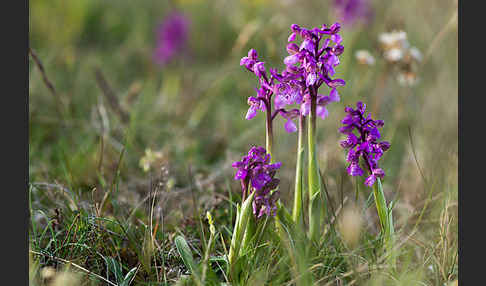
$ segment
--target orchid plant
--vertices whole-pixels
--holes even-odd
[[[253,241],[257,231],[264,232],[264,228],[259,227],[263,217],[270,218],[284,214],[280,220],[302,229],[305,220],[302,212],[304,186],[308,191],[308,226],[307,238],[311,241],[319,243],[325,206],[321,196],[322,187],[316,149],[317,117],[324,119],[328,116],[328,104],[341,101],[337,88],[346,84],[343,79],[335,78],[336,68],[340,63],[339,57],[344,50],[339,32],[341,27],[338,22],[329,27],[325,25],[311,29],[307,29],[295,24],[291,25],[291,31],[286,48],[289,55],[283,61],[285,68],[280,72],[274,68],[266,69],[264,62],[260,60],[256,51],[252,48],[239,64],[257,76],[259,85],[255,95],[250,96],[247,100],[249,107],[245,117],[248,121],[256,116],[259,111],[265,113],[266,131],[266,147],[253,146],[243,158],[232,165],[236,169],[235,180],[240,180],[242,195],[242,204],[237,206],[237,214],[228,259],[231,276],[237,275],[236,265],[238,260]],[[390,247],[393,234],[393,225],[390,208],[386,206],[380,179],[384,177],[384,172],[378,165],[378,161],[386,150],[390,148],[390,144],[385,141],[378,142],[380,135],[378,128],[384,125],[383,120],[373,120],[370,115],[365,117],[366,104],[358,101],[356,110],[346,106],[346,116],[341,123],[345,125],[338,130],[347,135],[346,140],[341,141],[341,146],[349,150],[347,157],[349,164],[347,171],[351,176],[361,176],[365,173],[359,163],[361,158],[369,175],[364,183],[368,186],[376,186],[374,194],[386,245]],[[278,115],[285,120],[284,128],[289,133],[298,132],[298,139],[293,210],[291,215],[279,201],[279,179],[275,177],[283,163],[274,161],[273,150],[273,122]],[[303,166],[305,149],[304,136],[307,136],[308,161],[307,170],[307,186],[305,186],[303,174],[304,170]],[[319,89],[324,85],[329,89],[321,93]],[[300,44],[296,44],[297,36],[302,40]],[[358,135],[353,134],[354,129],[358,131]],[[293,121],[298,120],[298,127]]]
[[[365,180],[364,184],[369,187],[374,187],[373,194],[380,223],[385,247],[390,253],[393,246],[394,227],[393,224],[392,212],[393,204],[387,206],[381,182],[381,179],[385,176],[385,172],[379,167],[378,163],[382,156],[390,147],[390,143],[386,141],[378,141],[381,135],[378,129],[384,126],[384,120],[373,120],[370,114],[365,117],[366,104],[359,101],[356,105],[356,109],[349,107],[345,108],[346,115],[342,121],[343,125],[339,130],[342,134],[348,135],[346,139],[340,142],[341,146],[349,151],[345,160],[350,163],[347,169],[348,174],[352,176],[362,176],[366,173],[360,166],[360,158],[363,163],[365,169],[369,175]],[[352,132],[357,131],[357,136]]]
[[[272,122],[278,114],[285,119],[285,131],[290,132],[298,132],[298,142],[294,207],[292,215],[294,222],[302,222],[303,162],[304,148],[303,141],[307,116],[309,121],[307,133],[308,152],[309,218],[309,236],[316,240],[320,223],[321,206],[319,198],[321,190],[320,176],[316,152],[316,120],[317,116],[325,119],[328,115],[327,105],[332,102],[338,102],[340,98],[337,87],[345,85],[345,81],[341,79],[331,79],[335,74],[335,69],[340,63],[339,57],[343,52],[342,39],[339,34],[340,24],[336,23],[328,27],[324,25],[320,28],[307,29],[295,24],[291,25],[291,32],[286,49],[289,54],[284,60],[285,68],[280,74],[276,69],[270,69],[268,74],[264,66],[264,62],[258,60],[257,52],[253,49],[249,51],[248,56],[241,59],[240,63],[259,78],[260,87],[257,91],[257,95],[248,98],[249,108],[245,119],[252,119],[256,114],[258,110],[266,112],[267,149],[270,154],[273,142]],[[330,88],[329,95],[321,94],[317,91],[324,83]],[[298,35],[302,40],[299,46],[295,41]],[[299,128],[294,124],[293,120],[298,118]],[[275,109],[272,112],[272,96]]]

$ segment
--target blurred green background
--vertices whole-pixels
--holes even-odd
[[[267,67],[284,68],[283,59],[287,54],[285,47],[292,23],[308,28],[338,21],[330,1],[262,0],[234,1],[212,0],[149,1],[143,0],[94,1],[30,0],[30,46],[44,66],[46,74],[57,92],[53,94],[45,85],[42,75],[31,57],[29,63],[29,178],[31,183],[50,183],[65,186],[81,198],[90,199],[94,187],[100,197],[119,172],[118,195],[127,196],[128,204],[137,204],[147,193],[146,183],[160,175],[162,165],[168,172],[167,178],[175,189],[184,189],[196,181],[205,195],[230,187],[237,195],[239,182],[233,181],[232,161],[239,160],[252,144],[265,145],[264,120],[262,113],[249,121],[245,119],[247,97],[255,93],[257,79],[238,63],[251,47],[256,49]],[[332,198],[338,202],[342,195],[353,197],[355,181],[345,173],[345,152],[338,144],[344,138],[338,131],[346,107],[360,100],[366,103],[373,117],[385,120],[382,135],[392,146],[382,159],[382,167],[385,171],[384,187],[388,199],[398,199],[395,214],[398,228],[406,229],[423,206],[426,198],[433,198],[437,208],[428,209],[421,232],[425,241],[428,234],[427,224],[437,223],[438,215],[444,208],[445,197],[452,201],[452,213],[457,219],[458,54],[457,2],[452,0],[408,1],[371,1],[375,18],[368,24],[345,25],[341,33],[345,49],[336,76],[346,80],[346,86],[340,88],[341,102],[329,106],[329,118],[318,121],[319,162]],[[397,79],[397,69],[384,60],[379,48],[378,35],[394,30],[406,31],[410,44],[422,52],[423,58],[416,68],[418,83],[412,86],[402,86]],[[190,21],[188,42],[185,51],[167,65],[161,66],[153,61],[157,26],[174,10],[184,13]],[[280,173],[282,198],[289,208],[292,195],[297,135],[284,132],[283,121],[280,117],[275,124],[274,156],[284,164]],[[359,65],[354,52],[362,49],[370,51],[377,61],[373,66]],[[145,172],[140,163],[147,149],[160,153],[158,160],[151,162],[149,171]],[[103,76],[115,95],[114,100],[107,97],[100,86],[97,72]],[[40,196],[34,203],[36,208],[48,211],[52,207]],[[129,119],[124,121],[119,113],[126,113]],[[457,223],[453,235],[457,237]]]
[[[308,28],[336,21],[329,1],[137,1],[85,1],[37,0],[30,4],[30,47],[38,54],[57,92],[54,97],[43,83],[41,75],[31,60],[29,67],[29,172],[31,181],[57,181],[75,188],[87,188],[98,181],[97,170],[107,174],[113,173],[122,147],[126,146],[121,174],[124,179],[146,176],[138,163],[146,149],[162,150],[176,176],[182,171],[176,184],[184,185],[188,163],[196,170],[208,173],[230,160],[238,159],[253,144],[264,145],[264,121],[261,115],[250,121],[244,119],[247,107],[246,98],[253,94],[257,83],[255,77],[238,64],[250,48],[255,48],[268,67],[282,69],[286,40],[292,22]],[[409,126],[412,133],[416,154],[427,177],[445,180],[447,174],[452,174],[448,184],[456,185],[457,155],[457,22],[448,25],[456,10],[455,1],[374,1],[372,5],[375,16],[369,25],[345,26],[342,32],[345,49],[337,75],[347,81],[347,85],[340,89],[341,102],[329,107],[330,118],[319,122],[320,163],[323,170],[337,174],[343,171],[345,153],[337,144],[342,138],[337,131],[346,105],[354,105],[357,99],[367,103],[375,118],[382,118],[386,123],[383,133],[393,146],[383,160],[387,175],[386,184],[398,186],[401,181],[404,185],[399,189],[412,192],[420,188],[420,178],[410,149]],[[395,29],[405,30],[411,44],[419,49],[426,58],[418,68],[419,83],[412,87],[401,86],[380,56],[378,48],[378,35]],[[181,11],[190,19],[189,39],[186,52],[165,66],[158,66],[153,60],[157,25],[174,9]],[[295,159],[296,134],[285,134],[282,119],[277,119],[275,157],[284,162],[283,169],[291,176]],[[99,68],[131,120],[124,123],[113,109],[97,83],[94,70]],[[376,65],[370,67],[357,64],[354,54],[359,49],[369,50],[376,58]],[[100,145],[104,134],[104,158],[99,167]]]

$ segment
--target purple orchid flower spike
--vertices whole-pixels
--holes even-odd
[[[338,16],[343,23],[347,25],[351,26],[360,21],[365,24],[369,24],[373,19],[374,15],[372,8],[371,1],[367,0],[334,0],[332,4]]]
[[[309,209],[309,236],[316,240],[320,224],[320,206],[317,197],[321,190],[316,152],[316,116],[324,119],[329,115],[328,107],[329,103],[338,102],[340,98],[337,88],[345,85],[345,81],[334,77],[340,61],[339,56],[344,52],[343,40],[339,33],[341,26],[338,22],[330,26],[324,25],[310,29],[294,24],[290,27],[291,31],[286,48],[289,55],[282,61],[286,67],[279,72],[276,68],[271,68],[267,71],[264,62],[259,60],[257,52],[252,49],[240,61],[240,65],[256,75],[260,85],[256,95],[248,99],[249,108],[245,119],[251,119],[255,117],[259,110],[266,112],[266,146],[267,152],[272,153],[272,122],[279,114],[285,121],[284,129],[288,132],[299,131],[298,136],[299,146],[302,146],[303,129],[308,116],[309,118],[308,131],[309,161],[308,165],[309,197],[311,201]],[[265,186],[271,181],[271,177],[257,170],[258,175],[251,176],[251,184],[256,186],[259,190],[265,190]],[[272,204],[273,199],[265,196],[269,200],[255,199],[255,206]],[[296,169],[296,177],[302,179],[302,163]],[[325,92],[318,93],[319,88],[324,84],[330,89],[329,93]],[[296,183],[296,194],[301,194],[300,187],[301,183]],[[237,172],[248,176],[248,170],[245,169]],[[242,180],[242,188],[248,187],[247,181]],[[299,129],[294,122],[295,118],[299,119]],[[299,154],[303,154],[303,148],[299,147]],[[265,206],[265,210],[273,209]],[[295,42],[299,39],[300,43]]]
[[[275,109],[270,117],[273,121],[277,114],[286,118],[285,129],[289,132],[295,132],[295,123],[290,122],[286,112],[280,112],[293,104],[300,105],[297,109],[306,117],[309,113],[311,100],[310,96],[311,90],[317,91],[320,86],[325,83],[332,91],[327,95],[317,95],[317,115],[323,119],[327,118],[328,112],[326,105],[332,102],[338,102],[340,98],[336,88],[345,85],[344,80],[331,78],[335,73],[335,69],[340,63],[339,56],[343,53],[342,38],[338,33],[341,27],[338,22],[328,27],[324,24],[321,28],[305,29],[296,24],[291,25],[291,31],[286,49],[289,54],[284,60],[285,69],[280,73],[272,67],[267,74],[264,63],[259,61],[257,52],[252,48],[246,56],[241,59],[240,64],[259,78],[260,88],[256,97],[251,97],[247,100],[250,107],[247,113],[246,119],[251,119],[256,115],[258,110],[271,112],[272,96]],[[299,46],[295,41],[299,35],[303,39]],[[293,120],[298,116],[292,116]]]
[[[291,26],[291,34],[286,48],[289,55],[284,60],[285,68],[280,74],[275,70],[271,70],[272,77],[275,79],[274,92],[276,95],[274,101],[276,112],[285,118],[286,113],[280,111],[290,105],[296,104],[301,106],[298,109],[303,116],[308,116],[310,112],[311,98],[311,93],[318,90],[321,85],[325,83],[331,90],[329,95],[325,95],[317,94],[316,103],[317,101],[316,114],[323,119],[327,118],[328,112],[326,107],[329,103],[341,101],[336,87],[345,85],[344,80],[331,78],[335,73],[335,68],[340,64],[339,55],[343,53],[342,38],[338,33],[340,30],[340,24],[336,23],[328,27],[324,24],[321,28],[307,29],[295,24]],[[287,119],[285,129],[290,132],[295,130],[291,126]],[[297,39],[299,35],[303,40],[300,45],[293,42]],[[324,36],[328,36],[328,38],[324,40]]]
[[[183,50],[187,43],[188,38],[190,21],[186,16],[178,12],[173,12],[166,17],[166,18],[159,26],[157,29],[157,39],[156,48],[154,54],[154,58],[155,62],[161,65],[165,65],[173,59]]]
[[[281,162],[271,164],[271,155],[262,147],[253,146],[249,151],[247,155],[243,157],[241,161],[236,161],[231,165],[236,169],[235,180],[240,180],[242,188],[242,196],[243,200],[254,191],[255,193],[255,198],[253,202],[253,213],[258,218],[265,214],[269,216],[275,216],[276,210],[277,209],[276,202],[278,200],[279,192],[277,191],[273,191],[278,185],[280,180],[274,177],[277,171],[281,166]]]
[[[339,130],[342,133],[347,135],[346,139],[341,141],[340,145],[344,148],[349,150],[345,160],[350,163],[347,169],[348,174],[352,176],[363,176],[364,172],[359,163],[361,158],[363,158],[365,168],[369,171],[369,175],[365,181],[365,184],[370,187],[374,184],[377,178],[383,178],[385,175],[384,171],[377,165],[384,152],[390,148],[390,143],[386,141],[377,142],[381,135],[377,129],[384,126],[384,120],[372,120],[371,115],[365,116],[366,105],[361,102],[357,102],[356,109],[349,107],[345,108],[346,115],[342,121],[343,125]],[[357,136],[352,132],[357,130]]]

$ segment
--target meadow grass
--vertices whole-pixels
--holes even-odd
[[[227,260],[237,209],[241,196],[231,165],[252,144],[264,145],[264,116],[258,115],[251,124],[244,119],[247,107],[246,98],[254,93],[255,80],[239,66],[239,60],[251,48],[256,48],[271,66],[282,67],[289,24],[296,23],[309,27],[336,21],[327,1],[224,1],[183,0],[170,2],[148,0],[107,2],[50,0],[30,2],[29,113],[29,190],[29,275],[32,285],[225,285],[280,285],[455,285],[458,276],[457,82],[457,4],[453,1],[374,1],[375,18],[369,26],[344,27],[342,34],[345,48],[337,74],[348,83],[340,90],[341,102],[330,107],[329,118],[317,122],[317,162],[322,175],[323,227],[318,241],[310,248],[300,229],[290,229],[282,217],[269,220],[268,232],[253,243],[238,266],[242,270],[237,277],[229,277]],[[346,106],[352,105],[358,100],[366,101],[372,116],[386,121],[381,134],[393,145],[382,158],[382,167],[387,174],[382,182],[386,202],[394,201],[395,241],[393,252],[397,266],[391,269],[381,248],[380,226],[371,189],[346,174],[345,152],[337,143],[344,138],[337,131]],[[406,30],[410,44],[419,48],[424,56],[418,70],[419,82],[413,86],[401,86],[396,78],[397,69],[384,61],[377,47],[378,35],[394,29]],[[191,28],[188,49],[174,61],[162,67],[153,62],[155,27],[174,6],[191,16]],[[297,144],[297,135],[285,133],[282,122],[275,122],[272,156],[283,163],[279,174],[281,201],[290,211],[292,204]],[[359,65],[354,55],[359,48],[371,51],[377,60],[374,66]],[[212,214],[215,231],[211,233],[206,211]],[[148,171],[143,170],[142,158],[146,159]],[[308,216],[307,207],[302,209],[304,219]]]

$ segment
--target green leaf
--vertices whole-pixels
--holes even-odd
[[[229,262],[226,256],[212,256],[214,257],[210,257],[209,260],[210,263],[215,263],[221,266],[225,267],[225,269],[228,269],[229,267]]]
[[[119,283],[123,281],[123,277],[122,268],[119,262],[112,257],[103,257],[107,266],[108,270],[115,276],[115,280]]]
[[[185,265],[191,272],[192,273],[197,273],[197,265],[194,260],[193,257],[192,253],[186,241],[183,237],[179,235],[179,236],[176,237],[174,241],[177,249]]]
[[[374,202],[374,194],[375,193],[371,192],[370,193],[365,204],[365,209],[367,209],[372,206],[372,205]]]
[[[252,214],[252,203],[254,198],[255,192],[252,192],[248,198],[242,203],[241,209],[238,208],[237,219],[232,236],[229,254],[228,253],[228,258],[231,269],[232,268],[231,272],[235,273],[238,268],[236,266],[240,253],[240,249],[245,231],[246,231],[247,225],[249,218]]]
[[[129,286],[132,279],[135,275],[137,271],[138,267],[134,267],[136,268],[132,268],[125,276],[123,280],[120,284],[120,286]]]
[[[228,263],[226,256],[212,256],[214,257],[210,257],[209,260],[211,262],[221,262]]]
[[[390,202],[388,207],[388,211],[391,212],[396,204],[396,201],[394,200]]]
[[[320,190],[316,191],[310,198],[311,203],[313,201],[319,196],[320,196],[321,191]]]

